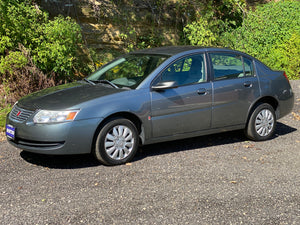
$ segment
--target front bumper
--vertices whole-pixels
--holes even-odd
[[[90,153],[92,149],[93,139],[98,126],[102,120],[101,118],[96,118],[62,123],[50,124],[37,124],[25,122],[21,123],[11,120],[8,115],[7,118],[6,123],[13,126],[15,129],[15,139],[7,138],[9,143],[16,147],[26,151],[31,152],[43,154],[59,155],[76,154],[81,154]]]

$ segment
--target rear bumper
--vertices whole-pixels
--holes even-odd
[[[293,110],[294,104],[294,94],[291,88],[290,89],[290,90],[286,92],[286,93],[279,97],[282,97],[280,98],[279,99],[279,111],[277,115],[277,119],[279,119],[287,115]]]

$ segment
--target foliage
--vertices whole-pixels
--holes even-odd
[[[299,79],[300,77],[300,33],[296,33],[292,34],[290,39],[285,42],[274,45],[272,49],[271,48],[271,52],[266,59],[264,59],[265,63],[272,66],[277,69],[284,70],[287,74],[289,77],[289,79]]]
[[[155,32],[153,28],[147,35],[142,35],[138,34],[138,33],[134,27],[128,27],[126,31],[125,32],[120,34],[120,38],[123,40],[125,47],[125,51],[128,52],[139,49],[143,49],[152,47],[156,47],[161,46],[162,38],[161,34]]]
[[[299,43],[300,31],[300,1],[287,0],[289,1],[285,1],[273,2],[260,6],[254,11],[249,13],[243,22],[242,26],[224,33],[221,38],[224,45],[236,49],[247,52],[247,53],[256,57],[274,69],[285,70],[290,79],[300,79],[299,66],[300,62],[299,55],[299,51],[300,47]]]
[[[6,57],[1,56],[0,61],[0,73],[4,74],[6,72],[12,74],[14,69],[21,68],[23,68],[27,63],[27,59],[22,52],[16,51],[10,51],[6,56]]]
[[[217,39],[216,34],[214,34],[214,33],[209,25],[208,21],[202,17],[201,17],[196,21],[192,22],[192,23],[187,25],[184,29],[184,33],[185,31],[187,34],[187,38],[190,42],[190,44],[195,45],[207,46],[211,46],[214,45]]]
[[[6,116],[10,111],[12,107],[10,106],[5,107],[7,108],[0,109],[0,131],[1,133],[3,129],[4,131],[3,127],[4,129],[6,121]]]
[[[190,44],[195,45],[207,46],[211,46],[220,45],[220,36],[223,32],[236,27],[240,26],[245,15],[246,11],[246,4],[244,0],[224,0],[220,1],[212,0],[207,0],[207,1],[199,5],[199,9],[195,15],[195,20],[189,23],[185,26],[183,30]]]
[[[12,57],[14,62],[20,66],[25,64],[23,55],[18,52],[18,47],[21,43],[30,53],[34,64],[40,68],[46,74],[54,72],[60,76],[56,78],[70,80],[75,78],[75,74],[82,70],[82,65],[76,60],[76,56],[81,39],[81,33],[80,26],[69,18],[57,17],[49,21],[48,14],[40,10],[38,6],[34,4],[29,0],[25,1],[12,0],[10,1],[0,0],[0,55],[1,59],[0,68],[0,73],[11,72],[13,69],[8,67],[13,64],[8,62]]]
[[[11,110],[11,105],[17,101],[17,100],[25,95],[43,88],[54,86],[56,84],[55,79],[55,74],[49,78],[33,64],[28,51],[21,45],[19,45],[19,51],[11,51],[5,60],[0,62],[4,65],[0,65],[2,69],[6,67],[7,71],[1,74],[0,91],[0,131],[4,127],[6,118],[6,114]]]
[[[53,86],[57,84],[55,77],[56,75],[52,72],[51,78],[46,76],[38,67],[34,64],[29,52],[21,44],[17,53],[24,57],[25,57],[24,62],[25,64],[21,67],[17,64],[12,63],[10,68],[11,72],[6,72],[1,75],[0,92],[0,108],[4,108],[15,103],[18,99],[32,92],[37,91],[41,89]]]
[[[64,18],[60,16],[50,20],[48,14],[44,12],[31,0],[0,0],[0,109],[6,109],[20,98],[32,92],[58,84],[66,81],[80,78],[83,73],[89,73],[90,69],[81,63],[84,53],[81,43],[81,30],[79,25],[74,22],[71,18]]]
[[[79,25],[74,22],[69,18],[64,18],[60,16],[38,28],[42,29],[43,37],[41,37],[36,41],[40,44],[32,51],[33,56],[33,60],[41,70],[47,72],[53,71],[60,75],[59,79],[70,79],[75,74],[76,70],[79,70],[79,62],[76,61],[76,52],[78,47],[77,44],[81,42],[81,38],[80,29]]]
[[[175,5],[174,1],[160,0],[143,0],[139,1],[131,0],[119,1],[121,0],[103,1],[97,1],[99,2],[85,0],[85,3],[89,5],[92,11],[94,18],[100,23],[105,24],[109,23],[109,25],[117,28],[118,30],[113,37],[109,31],[106,31],[108,36],[112,37],[111,42],[122,42],[119,47],[123,52],[129,52],[134,50],[161,46],[165,40],[162,25],[173,22],[175,20],[179,17],[174,12]]]
[[[125,26],[125,30],[120,36],[124,43],[127,51],[138,49],[161,46],[163,44],[167,42],[166,37],[161,31],[160,25],[165,24],[173,24],[179,32],[179,36],[182,36],[182,44],[205,45],[216,45],[219,41],[220,34],[229,28],[234,28],[240,25],[246,10],[246,5],[245,0],[206,0],[202,1],[178,0],[174,1],[160,0],[145,0],[143,1],[126,1],[130,6],[129,2],[137,8],[145,8],[152,13],[151,15],[147,14],[147,16],[139,15],[140,20],[135,16],[133,19],[131,14],[126,11],[120,18],[126,18],[125,22],[131,21],[135,21],[134,25]],[[147,24],[150,22],[151,27],[148,29],[148,33],[144,34],[140,33],[139,25],[136,24],[140,22]],[[121,8],[127,9],[126,6]],[[122,14],[122,10],[118,11]],[[138,15],[137,11],[134,15]],[[171,43],[179,43],[174,41]]]

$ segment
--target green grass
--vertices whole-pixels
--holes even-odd
[[[8,108],[1,109],[0,112],[0,132],[3,131],[4,131],[5,127],[6,120],[6,116],[10,111],[12,108],[13,107],[6,107]]]

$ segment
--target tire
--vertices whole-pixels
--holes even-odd
[[[93,152],[96,159],[105,165],[118,165],[123,164],[129,161],[133,158],[137,151],[139,144],[139,139],[138,132],[135,126],[131,121],[124,118],[115,118],[108,121],[102,128],[99,132],[96,141],[95,147]]]
[[[269,139],[274,133],[276,125],[276,117],[275,112],[272,106],[266,103],[260,103],[262,104],[258,105],[252,113],[245,129],[245,133],[248,138],[255,141],[263,141]]]

